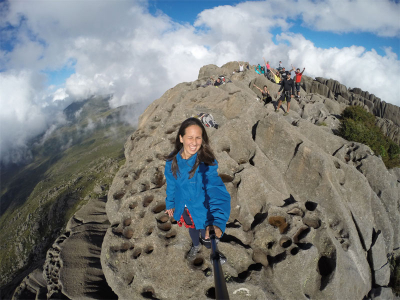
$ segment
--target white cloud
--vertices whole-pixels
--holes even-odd
[[[61,145],[60,150],[63,151],[71,147],[73,143],[73,139],[71,137],[68,142],[66,143],[68,144]]]
[[[10,149],[16,149],[25,146],[26,139],[41,133],[46,127],[46,119],[40,107],[35,103],[37,94],[40,88],[42,78],[38,78],[28,71],[23,71],[16,73],[12,72],[8,73],[0,73],[0,128],[1,132],[0,151],[2,158],[13,162],[15,158]],[[19,154],[17,159],[21,158]]]
[[[53,101],[56,101],[63,100],[69,97],[70,96],[66,93],[66,89],[64,88],[60,88],[56,90],[53,95]]]
[[[43,135],[39,143],[39,145],[43,145],[48,139],[52,137],[55,130],[61,126],[66,124],[67,122],[67,121],[64,114],[60,112],[57,115],[57,122],[51,124]]]
[[[400,82],[400,64],[395,54],[390,49],[386,49],[386,57],[379,56],[375,50],[367,51],[362,47],[358,47],[354,46],[341,49],[336,48],[324,49],[315,47],[312,42],[305,39],[300,35],[282,34],[281,39],[289,42],[290,44],[288,51],[287,62],[291,62],[295,67],[306,68],[305,75],[313,77],[320,77],[331,78],[337,80],[348,87],[358,87],[373,94],[378,95],[384,100],[389,99],[391,103],[400,106],[399,87],[396,83]]]
[[[240,3],[234,7],[228,6],[223,6],[203,11],[199,16],[196,23],[212,27],[214,30],[224,32],[224,34],[232,33],[237,36],[237,29],[239,29],[239,34],[244,30],[240,30],[244,24],[254,27],[255,23],[258,27],[271,28],[277,25],[283,30],[287,30],[293,25],[293,21],[299,18],[303,21],[303,25],[318,31],[326,31],[342,33],[355,32],[370,32],[380,36],[391,37],[400,37],[400,23],[398,20],[400,13],[400,4],[390,0],[371,1],[359,0],[342,0],[339,2],[336,0],[300,0],[296,1],[290,0],[269,0],[267,1],[256,1]]]
[[[75,118],[79,118],[81,113],[82,113],[83,109],[84,108],[80,108],[79,110],[74,113]]]
[[[331,0],[314,2],[316,1],[298,1],[295,5],[301,13],[305,24],[316,30],[323,31],[346,32],[357,32],[361,31],[374,33],[380,36],[386,36],[391,37],[400,36],[400,22],[398,21],[400,14],[400,8],[399,4],[389,0],[373,1],[358,0],[348,1],[341,1]]]
[[[15,46],[12,52],[0,51],[0,69],[15,70],[1,73],[0,93],[1,125],[10,128],[10,134],[1,134],[2,156],[5,150],[4,145],[24,145],[27,139],[45,129],[50,114],[41,109],[46,106],[62,108],[64,103],[87,98],[94,94],[114,94],[110,102],[113,107],[135,103],[143,110],[149,104],[179,82],[196,80],[200,67],[209,64],[221,65],[229,61],[245,60],[253,64],[261,63],[263,55],[274,67],[280,59],[287,66],[306,67],[306,75],[333,78],[346,85],[367,90],[386,101],[399,105],[400,92],[398,87],[400,68],[398,57],[388,48],[384,56],[360,47],[321,49],[300,35],[294,35],[289,32],[294,20],[300,18],[306,26],[314,29],[338,32],[370,32],[383,36],[399,36],[399,5],[390,1],[344,1],[279,0],[243,2],[235,6],[223,6],[201,12],[193,25],[175,23],[160,11],[154,16],[148,13],[145,1],[97,1],[95,6],[93,1],[44,1],[37,5],[37,1],[25,1],[15,0],[0,4],[0,27],[10,23],[16,28],[1,32],[1,37],[13,42]],[[67,79],[65,85],[48,90],[43,86],[45,78],[39,73],[44,70],[56,70],[72,63],[76,72]],[[272,30],[277,27],[289,31],[277,37],[277,45],[273,41]],[[16,99],[12,106],[8,99]],[[128,118],[131,123],[136,116]],[[21,132],[18,138],[12,137]]]
[[[61,108],[56,105],[52,105],[52,100],[53,94],[48,95],[49,91],[44,86],[46,79],[45,75],[27,70],[20,71],[14,71],[0,72],[0,154],[2,162],[15,162],[26,161],[30,159],[31,155],[26,145],[29,140],[34,137],[49,130],[50,133],[52,129],[48,129],[49,124],[61,124],[65,123],[64,115],[60,111]]]
[[[84,129],[84,131],[85,133],[93,131],[96,127],[96,123],[92,121],[94,120],[90,119],[89,118],[87,126]]]

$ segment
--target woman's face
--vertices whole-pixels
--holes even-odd
[[[184,136],[178,136],[180,137],[180,141],[183,145],[183,151],[182,156],[185,160],[189,158],[196,153],[200,148],[202,144],[202,129],[197,125],[192,125],[186,128]]]

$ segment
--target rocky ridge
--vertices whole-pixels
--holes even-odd
[[[230,299],[279,299],[283,297],[301,299],[302,295],[297,290],[291,294],[278,292],[286,287],[279,281],[283,275],[289,286],[291,272],[287,271],[295,257],[302,251],[303,257],[309,252],[317,263],[309,265],[305,262],[308,272],[316,265],[320,278],[309,276],[323,292],[331,282],[331,277],[339,275],[335,245],[327,250],[316,242],[309,242],[310,234],[319,241],[322,232],[330,238],[335,238],[347,252],[352,249],[348,233],[343,228],[342,220],[334,219],[327,229],[325,215],[319,211],[322,204],[329,209],[329,204],[310,201],[297,201],[292,194],[281,202],[271,199],[280,194],[275,191],[268,199],[260,200],[254,194],[260,184],[257,180],[253,186],[249,183],[253,178],[251,166],[261,170],[272,165],[263,161],[262,155],[253,155],[248,161],[240,156],[237,147],[241,148],[240,136],[233,139],[232,132],[222,143],[224,148],[219,155],[232,155],[231,146],[236,149],[233,158],[240,163],[226,162],[223,171],[220,157],[220,175],[228,186],[237,185],[233,189],[236,202],[245,197],[258,202],[243,209],[236,207],[235,214],[239,210],[252,210],[238,214],[242,217],[230,221],[222,244],[229,256],[242,247],[246,250],[241,268],[246,271],[238,273],[236,264],[231,261],[226,276],[232,294]],[[376,162],[371,159],[372,154],[369,148],[359,144],[347,145],[344,140],[325,145],[327,140],[336,139],[331,133],[338,125],[337,114],[346,106],[316,94],[309,94],[302,92],[302,97],[295,106],[297,115],[284,118],[301,132],[300,138],[306,138],[329,154],[355,167],[366,177],[368,182],[377,195],[384,193],[379,202],[374,199],[372,210],[376,209],[375,220],[377,224],[374,228],[368,251],[364,251],[370,270],[371,290],[368,297],[375,299],[392,299],[391,289],[387,288],[388,272],[387,254],[393,252],[394,236],[392,223],[399,222],[395,202],[391,201],[395,193],[391,187],[393,177],[379,177],[387,171],[378,161],[380,168],[376,174]],[[92,200],[70,220],[66,234],[59,237],[48,252],[45,265],[37,269],[25,278],[14,294],[14,299],[73,299],[77,298],[112,299],[117,296],[108,288],[99,265],[99,248],[108,223],[104,214],[104,200]],[[149,188],[156,192],[163,184],[162,168],[157,168],[143,175],[141,170],[131,175],[123,174],[124,182],[139,180],[136,193],[144,192],[141,203],[134,201],[124,213],[122,224],[114,223],[110,230],[124,241],[116,239],[110,248],[114,259],[128,252],[128,259],[121,264],[128,264],[128,271],[114,267],[110,282],[122,280],[132,284],[138,282],[145,271],[132,270],[129,265],[137,260],[142,260],[138,267],[146,266],[150,259],[155,260],[154,267],[157,271],[162,261],[151,254],[163,247],[151,240],[145,248],[141,248],[142,239],[138,239],[136,231],[143,231],[145,226],[138,218],[150,221],[145,231],[147,237],[156,232],[161,239],[165,239],[165,246],[175,246],[167,256],[174,254],[177,246],[180,250],[177,257],[172,259],[184,262],[182,257],[189,246],[189,238],[184,230],[178,227],[162,214],[164,195],[145,193]],[[202,271],[203,277],[197,275],[190,282],[207,280],[206,294],[203,289],[196,289],[192,294],[193,299],[213,298],[213,288],[209,278],[211,267],[208,261],[209,254],[204,250],[199,257],[184,268],[186,276],[192,276],[195,271]],[[153,288],[159,286],[158,280],[165,280],[161,273],[158,279],[154,276],[144,285],[136,289],[135,299],[145,298],[164,299],[161,292]],[[254,82],[259,86],[265,84],[265,79],[250,71],[232,76],[233,84],[244,90]],[[207,66],[199,72],[229,75],[232,68],[229,63],[223,67]],[[198,85],[204,82],[208,75],[203,75],[197,82],[176,86],[174,96],[185,93],[187,86],[198,90]],[[248,106],[256,105],[263,112],[257,116],[272,114],[271,104],[262,109],[253,94],[249,99]],[[272,186],[279,185],[282,178],[273,179],[274,175],[270,169],[269,181],[264,182],[264,191],[270,191]],[[251,127],[251,140],[257,144],[262,143],[258,129],[261,120]],[[304,294],[306,298],[322,298],[327,295],[327,291],[317,294]],[[399,181],[400,169],[391,169],[388,173]],[[215,116],[216,107],[196,107],[196,109],[207,109]],[[131,136],[137,139],[149,139],[143,133]],[[239,188],[242,184],[242,176],[246,176],[246,189]],[[126,195],[122,192],[113,194],[113,198],[122,198]],[[241,113],[233,119],[238,119],[235,128],[240,127]],[[174,136],[172,127],[166,130],[170,139]],[[100,194],[104,192],[100,186],[96,186],[94,192]],[[381,230],[375,231],[375,227],[388,228],[383,235]],[[271,90],[276,93],[276,86],[266,82]],[[146,214],[156,216],[156,226],[150,218]],[[130,212],[142,208],[137,216]],[[329,148],[340,147],[344,143],[334,154]],[[166,126],[158,116],[153,119]],[[242,250],[233,257],[241,259]],[[153,159],[146,155],[146,161],[151,163]],[[322,136],[315,127],[326,132]],[[262,176],[269,176],[264,169]],[[269,227],[276,228],[274,234]],[[220,88],[224,90],[229,86],[225,85]],[[328,125],[316,126],[310,123]],[[152,153],[159,159],[159,153]],[[139,223],[139,229],[132,228]],[[268,226],[261,230],[258,226]],[[176,292],[180,296],[183,289]],[[227,248],[226,242],[233,246]],[[291,132],[294,136],[300,132]],[[271,236],[263,241],[267,234]],[[243,82],[250,82],[247,87]],[[209,128],[209,133],[216,131]],[[257,212],[261,203],[261,211]],[[252,90],[259,96],[257,90]]]
[[[359,88],[348,89],[347,87],[335,80],[318,77],[315,80],[307,76],[303,76],[302,87],[307,93],[315,93],[344,104],[349,105],[358,105],[363,107],[378,118],[376,123],[383,133],[395,142],[400,145],[400,107],[381,101],[381,99],[366,91],[363,91]]]
[[[127,137],[135,129],[123,121],[123,117],[128,111],[132,112],[134,107],[123,106],[112,110],[108,103],[109,97],[97,96],[82,102],[79,107],[68,107],[65,112],[68,122],[56,129],[45,139],[41,135],[31,141],[32,147],[28,149],[33,153],[34,159],[31,163],[14,168],[10,166],[7,171],[2,169],[2,185],[0,223],[0,288],[1,299],[10,299],[19,283],[30,273],[37,269],[43,268],[47,251],[61,233],[65,232],[67,223],[74,213],[94,195],[101,197],[107,195],[108,187],[124,159],[123,154],[123,145]],[[99,190],[98,186],[107,186],[107,189]],[[98,191],[94,191],[95,186]]]
[[[339,102],[349,105],[362,105],[377,117],[388,119],[398,126],[400,126],[400,107],[394,105],[383,101],[378,97],[366,91],[364,91],[359,88],[355,88],[349,89],[345,86],[337,81],[332,79],[328,79],[320,77],[316,77],[315,80],[309,77],[305,76],[305,80],[302,83],[302,88],[308,93],[317,93],[327,98],[335,99]]]
[[[388,171],[381,160],[365,145],[347,141],[332,134],[339,126],[338,116],[348,104],[364,106],[398,126],[398,108],[384,103],[374,96],[356,89],[348,90],[338,83],[320,78],[312,82],[305,77],[300,100],[293,100],[289,116],[282,116],[282,112],[275,113],[273,104],[263,105],[253,83],[261,87],[266,83],[275,100],[279,86],[250,70],[232,75],[237,63],[228,63],[220,68],[211,64],[200,69],[198,80],[177,85],[151,104],[141,116],[138,128],[125,144],[126,163],[118,172],[109,191],[106,209],[111,226],[104,237],[101,254],[101,263],[107,282],[119,298],[150,299],[213,299],[213,281],[210,271],[209,250],[204,249],[194,261],[188,263],[184,258],[191,244],[187,230],[180,228],[164,214],[165,204],[164,156],[170,152],[180,123],[186,118],[201,112],[211,113],[220,125],[219,129],[207,128],[208,133],[219,164],[219,173],[232,197],[232,210],[225,234],[218,248],[229,258],[223,267],[231,299],[389,299],[394,297],[389,286],[390,275],[388,256],[399,252],[400,214],[399,210],[400,178],[398,169]],[[210,77],[224,74],[228,82],[220,87],[200,87]]]
[[[69,221],[67,225],[66,232],[57,238],[51,248],[47,251],[46,260],[43,266],[36,269],[24,279],[15,291],[12,299],[80,299],[84,298],[97,299],[118,299],[117,297],[108,286],[101,268],[100,257],[101,247],[105,233],[110,224],[105,213],[105,207],[106,197],[95,199],[90,199],[87,204],[80,209]],[[105,187],[97,186],[99,192],[103,191]]]

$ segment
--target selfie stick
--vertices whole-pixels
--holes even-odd
[[[229,295],[227,289],[226,283],[221,264],[220,259],[220,254],[217,247],[215,232],[212,228],[210,231],[211,248],[212,250],[210,257],[213,263],[214,281],[215,286],[216,298],[218,300],[229,300]]]

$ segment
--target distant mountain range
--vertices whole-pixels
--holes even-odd
[[[108,102],[111,96],[98,96],[79,102],[75,102],[64,109],[65,124],[35,138],[30,143],[30,150],[32,154],[32,161],[26,165],[13,165],[1,168],[0,237],[0,284],[2,289],[14,279],[18,281],[37,263],[43,263],[46,251],[65,227],[67,222],[76,211],[93,196],[93,189],[97,186],[100,194],[95,197],[106,196],[106,187],[110,184],[116,171],[124,161],[124,144],[128,135],[134,131],[134,127],[123,121],[123,117],[134,111],[135,107],[131,106],[123,106],[111,110]]]

